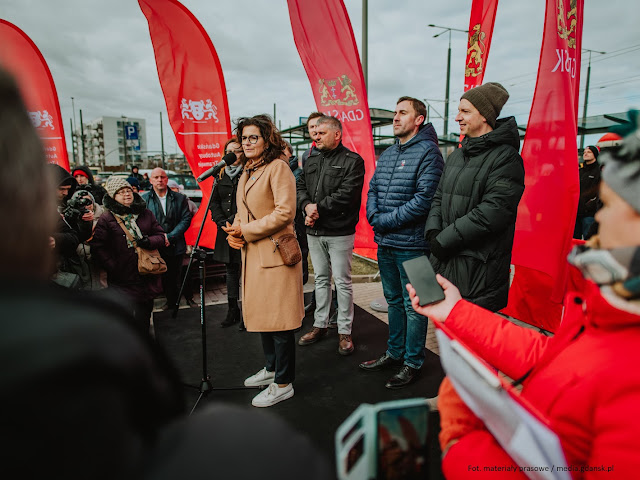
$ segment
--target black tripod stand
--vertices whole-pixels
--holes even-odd
[[[193,247],[187,267],[172,315],[176,319],[179,310],[179,306],[185,285],[188,280],[191,267],[194,261],[198,263],[199,277],[200,313],[202,352],[202,379],[199,386],[185,384],[186,387],[197,389],[200,393],[190,413],[190,415],[194,412],[202,397],[215,390],[232,390],[252,388],[259,388],[257,387],[222,387],[214,388],[211,382],[211,378],[208,373],[206,336],[207,334],[205,316],[205,279],[206,268],[205,264],[207,253],[205,250],[199,247],[200,240],[205,222],[210,212],[213,195],[213,191],[217,181],[214,177],[210,196],[196,240],[194,247]]]

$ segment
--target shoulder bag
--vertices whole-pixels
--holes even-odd
[[[167,266],[165,261],[161,256],[157,249],[150,250],[144,249],[138,246],[134,238],[124,225],[121,219],[114,215],[117,221],[125,233],[128,239],[134,244],[138,258],[138,271],[141,275],[154,274],[161,274],[167,272]]]
[[[302,260],[302,254],[300,246],[295,233],[295,226],[293,234],[287,233],[275,239],[269,234],[269,239],[274,243],[274,253],[276,249],[278,249],[285,265],[290,266],[294,266]],[[256,219],[246,203],[245,199],[242,200],[248,212],[254,220]]]

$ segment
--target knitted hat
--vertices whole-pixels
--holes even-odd
[[[629,111],[630,122],[625,125],[628,129],[634,129],[628,135],[624,137],[619,148],[613,149],[608,149],[603,154],[603,160],[604,166],[602,177],[609,187],[613,190],[640,214],[640,129],[638,128],[640,121],[640,116],[638,111]]]
[[[131,188],[131,186],[124,177],[118,176],[111,176],[107,181],[104,186],[105,189],[110,197],[114,198],[116,193],[123,188]]]
[[[72,176],[75,177],[75,176],[80,175],[86,177],[88,180],[89,178],[89,177],[87,173],[84,170],[80,169],[74,169],[72,173]]]
[[[482,116],[486,119],[488,124],[495,129],[496,120],[502,108],[508,99],[510,95],[501,84],[494,82],[489,82],[480,86],[470,89],[461,96],[461,99],[465,99],[472,103]]]
[[[173,189],[175,188],[179,189],[179,184],[174,180],[168,180],[168,181],[167,185],[169,189]]]
[[[131,176],[126,179],[128,183],[132,186],[138,188],[136,189],[140,189],[140,183],[138,179],[135,177]]]
[[[597,146],[593,145],[585,147],[587,148],[592,152],[596,160],[597,160],[600,150]]]

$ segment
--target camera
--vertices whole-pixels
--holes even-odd
[[[92,199],[84,196],[74,196],[68,200],[66,208],[64,210],[64,214],[65,218],[72,220],[77,220],[81,219],[83,215],[89,212],[87,207],[93,203]]]

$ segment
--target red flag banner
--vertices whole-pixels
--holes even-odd
[[[213,45],[207,33],[192,13],[176,0],[139,0],[139,5],[149,24],[149,29],[155,55],[158,74],[166,103],[169,120],[179,145],[196,177],[220,161],[223,155],[224,144],[231,135],[231,127],[224,79],[221,65]],[[194,244],[209,201],[213,179],[210,178],[200,183],[203,195],[200,207],[185,235],[188,244]],[[211,248],[215,246],[216,227],[210,217],[205,220],[200,245]]]
[[[347,11],[341,0],[329,0],[322,2],[314,2],[299,0],[288,0],[288,4],[294,39],[301,59],[309,79],[318,111],[337,118],[343,123],[343,143],[347,148],[360,154],[365,162],[365,182],[362,194],[362,203],[360,211],[360,220],[357,225],[355,241],[356,253],[372,258],[376,258],[376,246],[373,240],[373,232],[366,219],[366,203],[368,186],[375,169],[375,155],[367,93],[356,43]]]
[[[470,17],[469,28],[469,35],[465,67],[465,77],[464,92],[482,84],[488,58],[498,3],[498,0],[473,0]]]
[[[15,78],[31,119],[41,138],[47,162],[57,164],[67,170],[70,169],[64,134],[63,123],[56,89],[51,73],[43,56],[35,44],[24,32],[14,25],[0,18],[0,65],[12,74]]]
[[[506,313],[529,323],[553,331],[559,325],[562,299],[566,288],[568,267],[566,258],[571,247],[579,194],[577,143],[577,124],[583,14],[583,0],[547,0],[544,32],[536,87],[522,152],[526,172],[524,193],[519,206],[512,260],[516,268]],[[537,292],[532,295],[525,292]]]

